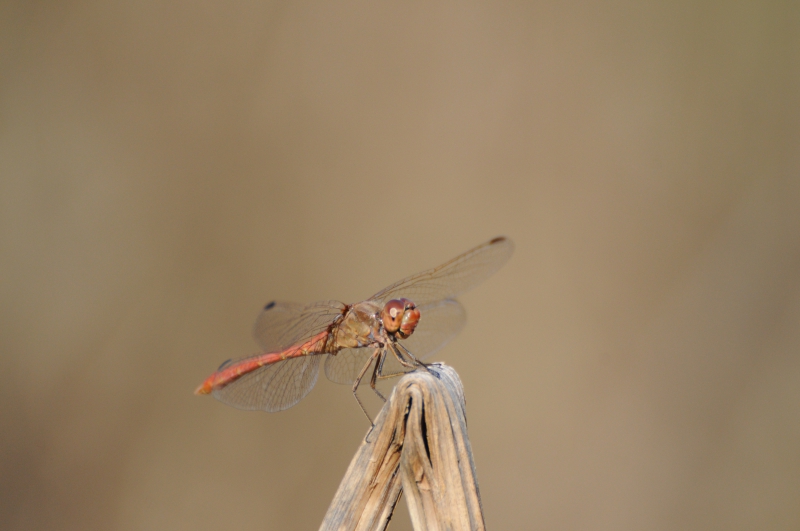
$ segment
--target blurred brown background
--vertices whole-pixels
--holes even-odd
[[[241,412],[191,392],[224,359],[255,353],[249,327],[268,300],[362,300],[391,281],[439,263],[495,235],[512,236],[518,250],[504,270],[463,298],[471,321],[440,357],[458,369],[466,387],[470,428],[488,528],[569,530],[800,529],[800,5],[796,2],[628,2],[593,5],[575,3],[5,2],[0,5],[0,349],[0,529],[27,529],[316,529],[367,425],[348,389],[323,379],[300,405],[279,414]],[[403,505],[392,529],[411,529]]]

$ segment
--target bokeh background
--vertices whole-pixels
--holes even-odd
[[[515,239],[517,251],[505,269],[464,297],[469,325],[439,356],[459,370],[467,392],[470,431],[488,528],[570,530],[799,529],[800,514],[800,5],[796,2],[496,2],[6,2],[0,8],[0,528],[9,530],[316,529],[367,426],[348,389],[323,379],[302,403],[283,413],[241,412],[191,392],[223,360],[256,352],[249,330],[260,308],[269,299],[359,301],[398,278],[432,266],[500,233]],[[404,503],[391,528],[411,529]]]

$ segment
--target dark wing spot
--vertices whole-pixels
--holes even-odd
[[[502,236],[492,239],[489,243],[491,244],[495,244],[506,240],[506,238]]]
[[[221,370],[232,361],[232,359],[228,359],[221,364],[217,370],[219,371]]]
[[[264,306],[264,310],[268,310],[274,307],[276,303],[275,301],[272,301],[270,302]]]

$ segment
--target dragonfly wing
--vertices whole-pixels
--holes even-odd
[[[266,305],[256,320],[253,333],[257,344],[266,352],[274,352],[283,350],[294,345],[311,336],[324,330],[336,319],[341,316],[346,306],[338,301],[323,301],[305,305],[294,303],[273,301]]]
[[[324,368],[327,378],[334,383],[345,384],[352,384],[371,357],[375,349],[371,347],[366,347],[362,348],[344,348],[334,355],[329,355]]]
[[[374,348],[368,347],[366,348],[351,348],[343,349],[335,355],[330,355],[325,363],[325,373],[328,379],[335,383],[351,385],[367,363],[372,364],[371,357],[374,352]],[[382,370],[382,375],[396,375],[412,370],[400,364],[391,351],[387,351]],[[371,379],[372,371],[371,367],[364,375],[365,380]]]
[[[498,237],[474,248],[435,268],[413,275],[393,284],[372,296],[371,300],[382,303],[395,298],[407,297],[419,307],[445,299],[452,299],[482,282],[505,264],[513,252],[514,247],[512,241],[504,237]]]
[[[463,328],[466,322],[466,313],[464,308],[457,300],[443,300],[420,307],[420,320],[414,332],[406,339],[399,342],[416,357],[421,360],[427,359],[459,333]]]
[[[284,410],[294,405],[309,393],[317,381],[322,355],[307,355],[281,361],[261,367],[212,392],[213,396],[224,403],[243,410],[261,410],[272,412]]]

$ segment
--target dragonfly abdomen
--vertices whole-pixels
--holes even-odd
[[[307,341],[299,345],[293,346],[283,351],[263,354],[234,362],[215,372],[200,385],[195,391],[196,395],[208,394],[233,382],[245,375],[267,365],[293,358],[307,355],[318,354],[326,352],[326,348],[328,336],[328,330],[318,333]]]

